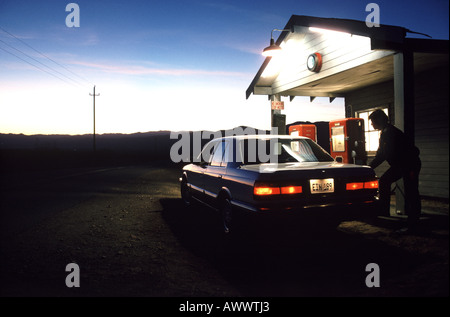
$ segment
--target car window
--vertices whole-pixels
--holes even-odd
[[[288,153],[288,154],[296,159],[301,162],[318,162],[319,160],[316,156],[312,150],[311,146],[307,142],[303,142],[306,140],[301,140],[303,141],[291,141],[289,147],[287,144],[283,144],[282,146],[286,153]]]
[[[214,153],[210,164],[212,165],[210,166],[221,166],[223,156],[224,152],[224,142],[219,142],[215,147]]]
[[[243,164],[256,164],[274,162],[282,163],[295,162],[330,162],[334,160],[327,152],[316,143],[309,139],[287,139],[257,140],[251,139],[242,141],[239,146]]]
[[[224,149],[224,153],[222,162],[222,166],[226,166],[228,162],[234,162],[235,160],[234,158],[233,141],[232,139],[226,139],[224,143],[225,148]]]
[[[218,141],[210,141],[212,142],[208,142],[203,148],[197,159],[198,162],[210,163],[212,157],[215,149],[217,146]]]

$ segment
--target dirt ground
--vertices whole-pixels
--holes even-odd
[[[168,227],[161,215],[160,199],[179,198],[178,187],[173,185],[178,173],[172,170],[150,170],[133,184],[122,184],[108,193],[99,193],[81,204],[65,210],[48,220],[7,241],[2,241],[2,295],[13,296],[226,296],[234,294],[232,288],[223,281],[215,279],[215,273],[206,264],[183,249]],[[77,263],[80,268],[80,288],[66,288],[64,280],[69,273],[65,272],[67,263]],[[157,180],[159,186],[149,186]],[[215,280],[211,286],[210,279]]]
[[[358,296],[412,296],[419,297],[448,296],[448,216],[440,218],[427,217],[424,221],[426,229],[424,234],[401,236],[394,233],[401,223],[376,219],[372,221],[344,221],[330,236],[309,234],[307,238],[279,229],[268,232],[247,233],[230,238],[222,235],[215,217],[208,209],[199,207],[189,210],[182,209],[178,185],[179,169],[139,167],[140,176],[126,183],[111,183],[107,190],[97,192],[82,202],[64,210],[18,234],[1,240],[1,297],[30,296],[147,297],[262,297],[323,296],[339,297]],[[366,276],[365,265],[371,262],[379,263],[381,270],[381,288],[367,288],[364,282]],[[68,263],[78,263],[80,270],[80,287],[68,288],[64,282],[69,273],[64,270]]]

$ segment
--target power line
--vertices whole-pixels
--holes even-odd
[[[24,52],[19,49],[16,48],[11,45],[0,39],[0,41],[9,47],[17,51],[31,59],[45,67],[55,72],[68,79],[81,86],[82,86],[80,83],[51,67],[48,66]],[[18,56],[9,52],[11,54],[19,58]],[[30,63],[28,63],[34,66],[36,66],[34,64]],[[61,79],[61,78],[57,76],[57,78]],[[40,68],[39,68],[39,69],[43,70]],[[20,59],[23,60],[25,59]]]
[[[9,51],[4,49],[5,48],[0,47],[0,49],[12,55],[21,60],[38,69],[48,74],[69,84],[72,84],[73,86],[73,83],[67,81],[62,78],[61,78],[54,74],[34,64],[33,64],[17,55]]]
[[[36,52],[47,59],[51,61],[57,65],[63,68],[74,75],[90,84],[91,84],[88,80],[80,76],[63,65],[62,65],[54,60],[43,53],[34,48],[30,45],[13,34],[9,32],[2,27],[0,25],[0,29],[9,35],[13,37]]]
[[[91,84],[90,81],[82,77],[63,65],[57,62],[43,53],[39,51],[30,45],[13,34],[9,32],[2,27],[0,26],[1,30],[17,40],[42,56],[60,67],[64,68],[64,69],[87,83]],[[76,81],[48,66],[38,61],[41,64],[64,76],[64,77],[68,78],[73,81],[76,82]],[[13,47],[16,50],[20,51],[23,54],[34,60],[36,60],[27,54]],[[13,46],[11,46],[7,44],[7,45],[11,47]],[[2,42],[6,44],[6,43],[2,41]]]

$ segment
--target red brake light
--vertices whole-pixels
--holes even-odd
[[[302,193],[302,186],[284,186],[286,187],[281,187],[281,193],[284,194],[297,194]]]
[[[377,189],[378,187],[378,182],[376,179],[375,181],[365,182],[364,184],[364,188],[367,189]]]
[[[254,187],[254,195],[262,196],[265,195],[275,195],[280,194],[280,188],[278,187],[273,187],[261,186],[257,186],[259,187]]]
[[[347,183],[346,186],[346,190],[356,190],[363,189],[364,187],[364,183],[360,182],[355,182],[357,183]]]
[[[256,185],[254,188],[254,195],[259,196],[267,196],[272,195],[289,194],[287,195],[293,194],[297,194],[302,193],[302,186],[289,186],[277,187],[262,185]]]
[[[346,190],[351,190],[370,189],[377,189],[378,187],[378,181],[376,180],[373,181],[365,182],[346,183]]]

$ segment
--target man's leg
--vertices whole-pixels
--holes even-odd
[[[390,216],[390,208],[391,184],[396,181],[402,176],[401,172],[396,169],[391,167],[380,177],[379,182],[380,204],[380,215],[386,216]]]
[[[408,228],[413,230],[417,228],[421,212],[421,203],[419,190],[418,188],[419,184],[419,180],[418,178],[420,170],[420,166],[419,168],[404,175],[405,193],[405,207],[406,213],[408,217]]]

